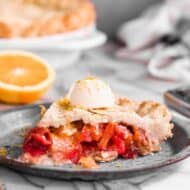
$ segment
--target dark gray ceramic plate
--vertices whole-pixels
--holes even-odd
[[[181,120],[174,118],[175,127],[173,131],[174,135],[173,138],[163,143],[161,151],[152,155],[136,158],[138,159],[130,160],[119,159],[110,163],[102,163],[100,169],[92,170],[81,169],[71,165],[66,165],[61,167],[39,166],[35,166],[27,165],[16,160],[19,155],[21,151],[17,145],[22,142],[22,138],[20,134],[22,129],[30,126],[34,126],[39,119],[39,114],[40,110],[39,106],[35,105],[36,106],[29,106],[7,112],[0,114],[0,147],[5,147],[9,150],[8,155],[4,156],[0,156],[0,164],[22,172],[40,176],[43,176],[55,178],[70,179],[77,178],[87,180],[107,179],[116,178],[130,177],[135,175],[141,175],[149,172],[153,172],[163,167],[168,166],[186,158],[190,155],[190,125]]]

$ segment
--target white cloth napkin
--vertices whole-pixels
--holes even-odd
[[[162,4],[153,6],[149,8],[138,18],[136,18],[123,24],[118,31],[118,38],[125,43],[126,47],[119,49],[116,54],[118,57],[123,58],[135,60],[143,62],[148,63],[148,69],[149,73],[156,77],[164,79],[182,81],[190,81],[190,59],[188,53],[188,42],[190,42],[190,26],[188,22],[184,22],[186,33],[180,33],[181,25],[182,21],[186,20],[186,21],[190,20],[190,0],[167,0]],[[165,42],[161,40],[165,35],[170,37],[178,35],[182,40],[181,42]]]

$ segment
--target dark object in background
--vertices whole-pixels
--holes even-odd
[[[181,42],[181,40],[180,36],[179,36],[175,34],[167,34],[169,35],[165,35],[160,38],[160,42],[164,44],[169,46],[176,45],[176,44]]]
[[[165,92],[164,97],[165,102],[168,106],[169,107],[184,115],[188,117],[190,117],[190,86],[185,86],[187,87],[183,87],[172,90]]]

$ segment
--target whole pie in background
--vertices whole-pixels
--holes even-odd
[[[92,3],[88,0],[5,0],[0,0],[0,38],[26,37],[46,36],[55,34],[64,33],[76,30],[85,27],[89,26],[95,22],[96,18],[95,8]]]

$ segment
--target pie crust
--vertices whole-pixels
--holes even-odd
[[[76,164],[80,163],[83,167],[92,168],[96,166],[94,160],[97,162],[109,162],[119,157],[126,159],[133,159],[137,157],[154,153],[160,151],[161,147],[161,143],[167,139],[172,137],[172,131],[173,125],[171,122],[171,115],[167,108],[159,103],[150,101],[146,101],[138,102],[121,97],[116,100],[116,105],[110,108],[99,108],[89,109],[73,106],[64,98],[52,104],[48,110],[44,114],[36,126],[27,132],[25,138],[23,145],[23,153],[20,158],[23,162],[32,164],[53,165],[62,165],[68,163],[72,163]]]
[[[96,19],[95,9],[92,3],[88,0],[27,0],[0,0],[0,38],[28,37],[32,37],[45,36],[73,31],[90,25],[94,23]]]

